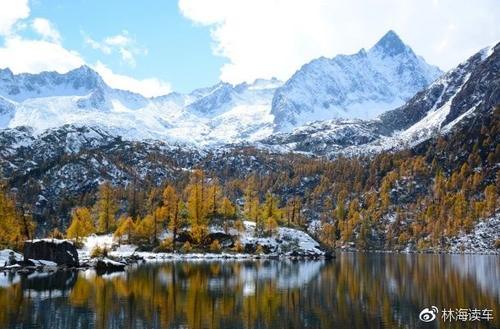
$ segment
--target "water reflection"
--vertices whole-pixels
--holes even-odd
[[[99,276],[92,271],[74,272],[37,273],[21,277],[0,275],[0,328],[259,328],[425,328],[424,324],[417,319],[422,308],[432,305],[449,308],[490,308],[496,319],[491,322],[453,322],[445,326],[442,321],[435,321],[429,328],[467,327],[498,328],[500,266],[498,256],[342,254],[338,259],[330,262],[320,261],[243,261],[177,262],[141,265],[121,273]]]

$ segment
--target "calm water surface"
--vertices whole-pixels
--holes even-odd
[[[173,262],[139,265],[123,273],[100,276],[91,271],[79,272],[58,272],[50,274],[32,274],[28,276],[10,276],[0,273],[0,328],[231,328],[496,328],[500,328],[500,256],[366,254],[343,253],[334,261],[209,261]],[[470,322],[443,322],[440,311],[445,308],[491,309],[494,317],[492,321]],[[436,320],[430,323],[419,321],[420,310],[433,305],[439,308]]]

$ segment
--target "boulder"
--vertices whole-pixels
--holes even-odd
[[[14,265],[19,261],[23,259],[22,255],[9,249],[2,249],[4,250],[0,250],[0,267],[5,267],[9,266]]]
[[[253,254],[255,254],[257,251],[257,247],[258,247],[257,243],[253,242],[246,242],[244,246],[244,253]],[[262,244],[260,245],[264,254],[268,254],[274,252],[274,251],[271,246],[264,244]]]
[[[257,248],[256,244],[252,243],[246,243],[244,246],[244,253],[250,254],[254,254],[256,252],[256,248]]]
[[[324,254],[324,258],[328,260],[331,259],[335,259],[335,257],[336,257],[334,252],[330,250],[326,250]]]
[[[78,252],[73,243],[67,240],[49,239],[41,239],[39,240],[30,240],[25,242],[23,255],[25,259],[44,260],[50,261],[55,263],[58,265],[64,265],[74,267],[79,266]]]
[[[188,242],[191,244],[195,243],[194,242],[191,237],[188,231],[182,231],[178,233],[176,239],[176,243],[182,244],[186,242]]]
[[[234,246],[234,240],[232,236],[228,234],[226,234],[222,232],[212,232],[207,235],[205,239],[204,244],[208,247],[213,241],[218,240],[220,244],[223,248],[230,248]]]
[[[126,265],[126,264],[112,260],[107,258],[102,258],[104,259],[98,259],[95,265],[96,272],[100,274],[105,273],[109,273],[119,271],[123,271]]]

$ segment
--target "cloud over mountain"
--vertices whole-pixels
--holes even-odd
[[[500,26],[497,22],[498,0],[472,0],[414,1],[386,0],[376,1],[270,0],[179,0],[179,8],[183,14],[194,22],[210,28],[216,54],[228,59],[228,63],[222,67],[220,77],[224,81],[235,83],[245,81],[250,82],[259,77],[270,78],[274,76],[285,81],[304,63],[321,56],[332,57],[337,54],[353,53],[367,44],[373,44],[382,34],[391,29],[396,30],[404,40],[413,46],[415,51],[423,56],[430,62],[446,70],[455,66],[470,54],[500,39]]]

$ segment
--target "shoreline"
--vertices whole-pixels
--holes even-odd
[[[398,251],[390,250],[356,250],[336,249],[331,258],[324,255],[310,256],[297,256],[287,255],[265,254],[260,255],[240,253],[166,253],[136,252],[129,255],[114,255],[111,253],[108,257],[88,258],[83,257],[79,266],[74,266],[47,264],[40,262],[35,266],[25,266],[18,264],[4,266],[0,266],[0,273],[11,273],[22,276],[24,275],[28,276],[34,273],[52,273],[60,271],[82,271],[93,270],[102,275],[107,275],[126,271],[130,268],[147,264],[155,264],[173,262],[183,262],[244,261],[280,261],[287,262],[291,261],[316,262],[334,261],[338,255],[343,253],[350,254],[360,253],[361,254],[378,254],[420,255],[435,255],[500,256],[500,253],[477,253],[433,252]],[[95,264],[100,261],[122,264],[120,268],[116,268],[110,267],[101,271]]]
[[[391,254],[400,254],[415,255],[419,254],[426,255],[485,255],[500,256],[500,251],[484,251],[480,252],[476,251],[467,251],[461,252],[457,251],[435,250],[416,251],[412,250],[366,250],[350,249],[346,248],[346,249],[339,248],[334,251],[336,253],[368,253]]]

